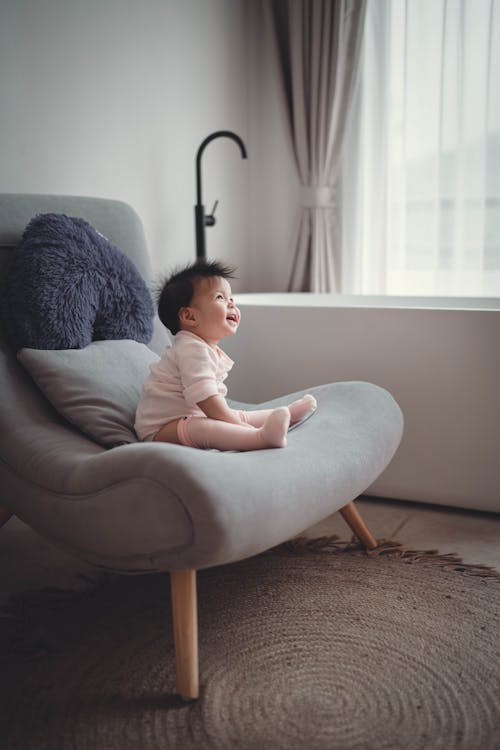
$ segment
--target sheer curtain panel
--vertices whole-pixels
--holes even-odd
[[[416,295],[500,296],[500,9],[498,0],[368,0],[360,67],[360,83],[354,105],[353,125],[346,137],[342,171],[342,247],[345,288],[354,293]]]

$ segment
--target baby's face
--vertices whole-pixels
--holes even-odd
[[[183,309],[190,312],[185,321],[184,330],[189,330],[201,337],[210,345],[214,346],[223,338],[236,332],[240,323],[241,315],[234,302],[230,285],[226,279],[219,277],[200,278],[195,283],[195,291],[189,307]]]

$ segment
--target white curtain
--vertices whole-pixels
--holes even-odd
[[[331,292],[340,290],[341,281],[341,258],[338,225],[339,209],[336,192],[345,130],[353,96],[365,11],[365,0],[265,0],[264,7],[276,45],[277,57],[296,162],[302,185],[302,209],[289,287],[291,291]]]
[[[345,142],[342,171],[342,252],[344,260],[344,289],[353,293],[422,295],[500,296],[500,0],[368,0],[360,68],[360,81],[351,128]]]

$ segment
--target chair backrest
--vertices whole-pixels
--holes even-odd
[[[123,202],[106,199],[88,197],[26,194],[0,194],[0,274],[11,253],[20,242],[23,232],[31,218],[40,213],[62,213],[72,216],[77,216],[85,219],[100,232],[107,237],[130,257],[145,280],[149,281],[151,277],[151,269],[143,227],[139,216],[130,206]]]
[[[105,199],[71,196],[23,194],[0,194],[0,279],[4,272],[10,256],[19,243],[25,228],[33,216],[42,213],[62,213],[83,218],[125,252],[132,260],[147,283],[151,280],[151,269],[143,227],[140,218],[132,208],[123,202]],[[72,445],[75,450],[99,451],[103,449],[71,427],[61,418],[44,398],[21,366],[0,331],[0,391],[1,395],[0,422],[0,467],[3,461],[12,469],[26,461],[26,449],[35,433],[39,440],[67,441],[68,448]],[[155,351],[161,350],[167,340],[166,334],[156,325],[151,346]]]

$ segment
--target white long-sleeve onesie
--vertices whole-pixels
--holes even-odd
[[[173,345],[167,348],[161,360],[150,367],[150,374],[144,384],[136,413],[135,430],[140,440],[149,440],[167,423],[185,416],[206,416],[196,404],[214,395],[226,396],[227,389],[223,382],[234,363],[218,346],[215,350],[198,336],[190,332],[181,331],[173,338]]]

